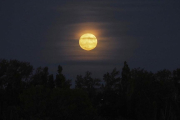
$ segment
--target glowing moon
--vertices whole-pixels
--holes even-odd
[[[89,51],[93,49],[97,46],[97,39],[93,34],[87,33],[85,34],[84,34],[80,37],[79,42],[80,47],[85,50]]]

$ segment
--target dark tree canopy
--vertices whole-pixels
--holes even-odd
[[[58,72],[56,75],[55,84],[56,82],[56,87],[61,88],[70,88],[71,84],[71,80],[66,80],[65,76],[62,74],[62,69],[63,71],[62,66],[59,65],[58,68],[57,72]]]
[[[51,74],[49,74],[48,67],[39,67],[35,69],[27,62],[23,62],[16,60],[9,60],[1,59],[0,62],[0,119],[5,120],[10,120],[14,119],[21,120],[55,120],[59,119],[66,120],[78,119],[83,120],[124,120],[128,119],[135,120],[180,120],[180,69],[178,68],[172,71],[166,69],[160,70],[155,73],[150,72],[140,68],[130,69],[126,61],[124,63],[121,72],[115,68],[110,72],[105,73],[102,80],[97,78],[92,78],[92,73],[88,71],[83,75],[77,75],[75,82],[75,88],[71,88],[71,80],[68,80],[63,74],[63,68],[59,65],[57,68],[57,73],[55,77]]]

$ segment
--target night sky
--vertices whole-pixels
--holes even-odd
[[[180,4],[179,0],[28,0],[0,0],[0,59],[16,59],[20,61],[30,62],[35,68],[40,66],[44,67],[48,65],[50,73],[56,73],[57,67],[60,64],[63,68],[63,72],[67,78],[75,79],[76,75],[80,74],[84,75],[85,71],[91,71],[95,77],[101,78],[104,73],[112,71],[115,66],[118,70],[122,70],[123,62],[126,60],[131,69],[139,67],[154,72],[164,69],[172,70],[180,67]],[[85,33],[92,33],[98,38],[98,46],[92,51],[86,51],[80,48],[79,43],[79,37]]]

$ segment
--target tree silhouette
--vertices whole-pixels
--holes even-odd
[[[1,102],[0,107],[2,111],[1,111],[0,115],[2,119],[12,119],[12,117],[15,117],[15,120],[18,116],[18,105],[20,105],[19,96],[19,95],[26,87],[26,86],[25,82],[29,80],[30,75],[32,74],[33,68],[29,63],[25,62],[21,62],[17,60],[9,60],[11,61],[6,60],[2,59],[4,60],[0,60],[0,80],[1,86],[0,84],[1,90]],[[11,117],[10,115],[11,113]]]
[[[77,75],[75,82],[75,88],[70,88],[72,82],[65,77],[62,73],[63,69],[59,64],[55,80],[53,74],[49,74],[48,67],[39,67],[33,71],[33,66],[29,63],[16,60],[9,60],[1,59],[0,62],[0,119],[5,120],[17,119],[30,120],[32,119],[41,120],[39,119],[50,120],[64,119],[69,120],[75,119],[98,120],[118,120],[122,119],[143,120],[180,120],[180,70],[179,68],[172,71],[166,69],[153,73],[140,68],[130,69],[126,61],[124,63],[121,73],[115,68],[109,73],[104,74],[102,82],[100,79],[92,77],[92,73],[88,71],[83,75]]]
[[[91,76],[92,74],[92,73],[88,71],[87,71],[84,77],[80,76],[82,75],[77,75],[76,80],[75,79],[76,86],[74,87],[79,88],[84,88],[89,89],[87,90],[93,89],[100,86],[100,81],[101,83],[100,79],[95,78],[94,80]]]
[[[115,70],[117,69],[115,67],[111,73],[108,73],[104,74],[103,79],[105,83],[104,87],[102,87],[103,91],[101,95],[101,99],[100,103],[101,105],[99,109],[99,111],[98,111],[101,116],[104,116],[109,119],[113,119],[118,117],[120,113],[119,113],[120,111],[119,106],[120,108],[119,101],[120,103],[119,98],[119,92],[120,82],[119,71]]]
[[[53,74],[52,74],[48,76],[50,77],[49,78],[47,82],[48,87],[52,89],[53,88],[55,87]]]
[[[153,96],[155,95],[153,86],[154,82],[154,77],[153,73],[149,72],[146,71],[146,70],[138,68],[139,69],[132,69],[131,74],[131,79],[130,84],[128,88],[128,95],[127,93],[128,108],[129,114],[132,114],[138,119],[154,119],[151,117],[155,117],[153,115],[156,108],[156,103],[154,99],[157,96]],[[134,114],[132,113],[136,113]]]
[[[97,102],[96,99],[97,93],[97,89],[100,85],[100,81],[101,83],[100,79],[94,78],[91,77],[92,73],[88,71],[84,74],[86,75],[83,77],[81,75],[77,75],[75,82],[75,88],[77,89],[81,89],[87,92],[88,95],[93,105],[98,103],[95,102]]]
[[[48,74],[48,67],[43,67],[45,68],[40,67],[39,66],[36,70],[35,74],[32,76],[32,80],[31,80],[30,84],[37,86],[38,85],[42,85],[46,86],[47,84],[49,72]]]
[[[63,70],[61,66],[59,64],[58,68],[57,72],[58,72],[56,75],[55,84],[56,82],[56,87],[61,88],[70,88],[71,84],[71,80],[66,80],[65,76],[62,74],[62,70]]]
[[[120,77],[118,77],[119,73],[120,72],[116,70],[116,69],[115,67],[111,73],[108,73],[104,74],[103,79],[105,82],[105,89],[109,90],[110,89],[119,89],[120,81]]]
[[[124,94],[127,90],[127,86],[129,81],[131,77],[130,67],[129,69],[127,62],[125,60],[124,65],[122,69],[121,75],[122,79],[121,77],[121,83],[123,92]]]

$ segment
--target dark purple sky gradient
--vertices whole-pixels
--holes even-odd
[[[180,67],[180,16],[179,0],[52,0],[33,0],[29,1],[21,0],[2,0],[0,3],[0,54],[0,58],[9,59],[17,59],[17,60],[30,62],[35,67],[41,66],[43,67],[48,66],[50,70],[50,73],[56,73],[57,65],[62,65],[66,77],[74,79],[77,74],[84,74],[88,70],[92,72],[95,77],[101,77],[104,73],[109,72],[115,67],[119,70],[121,69],[125,60],[126,60],[131,68],[135,68],[140,67],[153,72],[166,68],[172,70]],[[92,33],[98,38],[98,45],[93,51],[84,51],[79,46],[78,40],[83,33]]]

